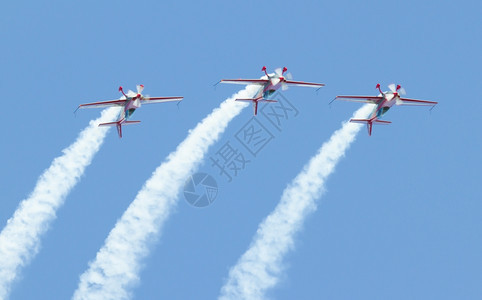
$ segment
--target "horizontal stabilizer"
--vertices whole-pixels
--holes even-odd
[[[375,124],[384,125],[392,123],[391,121],[388,121],[376,119],[374,122]]]
[[[256,116],[257,115],[258,107],[258,103],[261,102],[279,102],[275,100],[263,99],[262,97],[258,97],[256,98],[251,98],[239,99],[235,99],[235,101],[246,101],[253,102],[254,115]]]
[[[125,125],[136,124],[142,122],[140,121],[128,121],[120,122],[119,121],[115,122],[101,123],[97,126],[112,126]]]
[[[97,126],[117,126],[118,124],[118,122],[111,122],[107,123],[101,123]]]
[[[387,125],[391,123],[390,121],[380,120],[376,118],[378,117],[374,117],[370,119],[350,119],[350,122],[356,123],[367,124],[368,133],[371,137],[372,132],[372,128],[373,124],[386,125]]]
[[[350,119],[350,122],[355,123],[367,124],[370,123],[382,125],[384,125],[392,123],[391,121],[387,121],[378,119]]]
[[[138,120],[134,121],[126,121],[121,124],[123,125],[127,125],[140,123],[142,121],[136,121]]]
[[[251,98],[239,99],[235,99],[235,101],[244,101],[261,102],[279,102],[275,100],[266,99],[262,99],[262,97],[257,97],[259,98]]]
[[[350,122],[355,123],[367,124],[371,122],[371,120],[367,119],[350,119]]]
[[[259,98],[249,98],[239,99],[235,99],[235,101],[251,101],[256,102],[254,101],[259,101],[263,98],[261,97],[257,97]]]

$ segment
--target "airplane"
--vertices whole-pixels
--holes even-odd
[[[79,105],[76,111],[80,108],[93,108],[117,106],[118,107],[123,107],[123,108],[119,115],[118,120],[114,122],[102,123],[97,126],[116,126],[118,133],[119,137],[122,138],[122,125],[126,125],[140,123],[140,121],[135,121],[127,120],[131,117],[135,110],[141,106],[141,104],[160,103],[166,102],[181,101],[184,97],[148,97],[141,94],[144,88],[143,84],[135,86],[137,87],[137,93],[130,90],[125,94],[121,85],[118,90],[123,94],[119,100],[115,100],[96,102],[83,104]]]
[[[379,83],[375,86],[381,94],[377,96],[336,96],[334,100],[339,100],[375,104],[376,106],[370,115],[368,119],[350,119],[350,122],[357,123],[367,124],[368,133],[371,137],[373,123],[374,124],[386,125],[392,123],[389,121],[379,119],[394,105],[430,106],[434,107],[438,102],[405,98],[404,98],[399,95],[406,95],[405,90],[400,85],[390,84],[389,87],[390,91],[382,92]]]
[[[276,69],[274,74],[268,74],[264,65],[261,70],[266,74],[266,78],[260,79],[222,79],[219,83],[224,83],[252,85],[256,85],[260,86],[259,91],[255,94],[253,98],[241,99],[235,99],[235,101],[248,101],[253,103],[253,108],[255,117],[257,115],[258,105],[259,102],[278,102],[275,100],[268,99],[274,92],[280,88],[284,91],[288,88],[289,85],[298,86],[304,86],[320,88],[326,85],[323,84],[306,82],[296,81],[291,80],[292,78],[291,73],[284,74],[287,70],[286,66],[283,69],[279,68]]]

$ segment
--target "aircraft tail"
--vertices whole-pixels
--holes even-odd
[[[118,121],[116,122],[101,123],[97,126],[116,126],[117,128],[118,134],[121,139],[122,137],[122,125],[127,125],[140,123],[140,121],[128,121],[120,122],[122,121]]]
[[[257,115],[258,105],[259,102],[278,102],[275,100],[264,99],[261,97],[257,97],[259,98],[251,98],[239,99],[235,99],[235,101],[248,101],[253,102],[253,107],[255,117]]]
[[[373,123],[374,124],[385,125],[387,125],[393,122],[389,121],[388,121],[377,119],[379,118],[373,117],[375,118],[367,119],[350,119],[350,122],[356,123],[367,124],[367,128],[368,130],[369,136],[371,136]]]

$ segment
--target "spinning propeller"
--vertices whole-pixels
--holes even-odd
[[[134,92],[130,90],[128,90],[127,94],[125,94],[121,85],[118,90],[122,93],[125,98],[135,98],[135,99],[133,103],[134,106],[139,107],[141,106],[141,104],[140,100],[145,98],[144,97],[142,94],[141,94],[144,88],[144,85],[141,84],[136,86],[137,93]]]
[[[137,93],[137,97],[141,98],[142,96],[142,94],[141,94],[144,88],[144,85],[140,84],[142,85],[136,85]]]
[[[287,80],[285,79],[291,80],[293,77],[291,73],[284,74],[287,70],[287,68],[285,66],[283,69],[279,68],[275,69],[275,71],[276,77],[272,79],[272,84],[274,85],[280,82],[281,82],[282,86],[282,90],[284,91],[288,89],[288,86],[285,81]],[[273,81],[273,80],[278,80],[274,82]]]
[[[389,85],[388,84],[388,88],[395,94],[405,95],[406,93],[405,89],[400,86],[401,85],[396,85],[393,83]]]

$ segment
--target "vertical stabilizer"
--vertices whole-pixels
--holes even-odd
[[[119,138],[122,138],[122,126],[120,122],[119,122],[116,127],[117,127],[117,131],[118,131]]]

